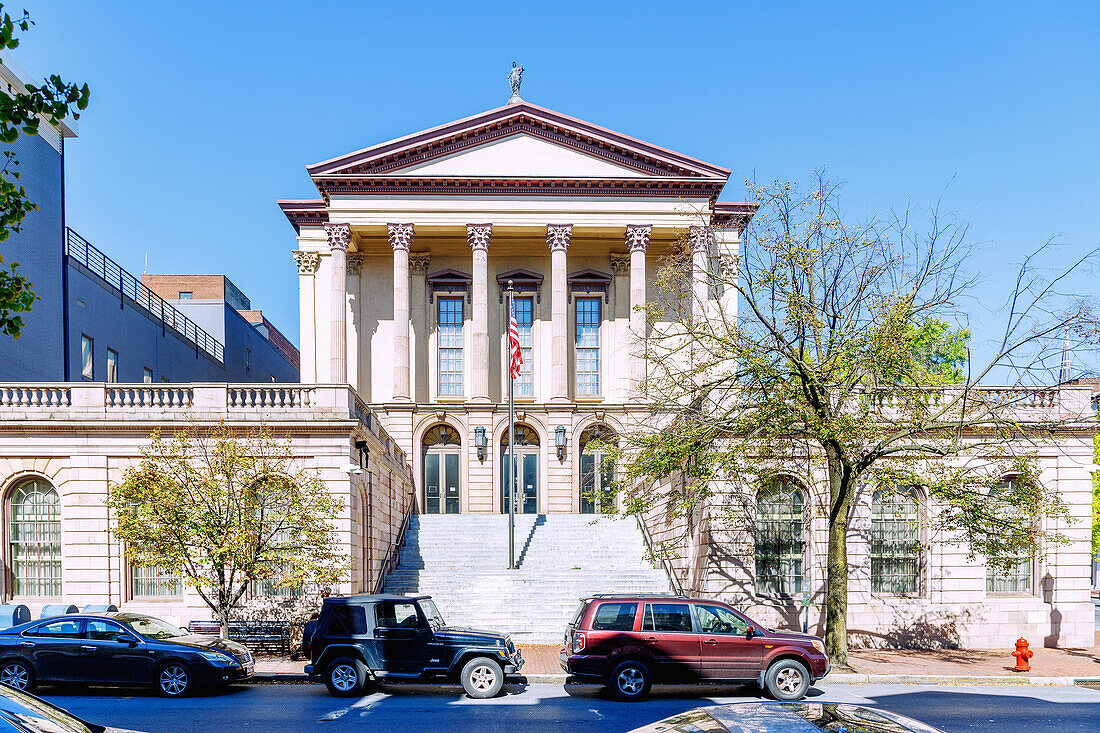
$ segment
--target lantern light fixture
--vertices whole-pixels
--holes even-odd
[[[563,425],[558,425],[555,430],[555,445],[556,445],[559,462],[564,461],[566,448],[567,444],[566,429]]]
[[[480,425],[475,427],[474,434],[475,446],[478,452],[478,460],[484,463],[485,457],[485,449],[487,445],[485,426]]]

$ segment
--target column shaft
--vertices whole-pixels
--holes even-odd
[[[302,251],[294,251],[294,257],[298,266],[299,278],[301,357],[300,366],[300,381],[306,384],[317,383],[319,370],[316,360],[316,332],[317,326],[315,312],[315,275],[319,262],[319,256],[316,252]]]
[[[390,224],[388,228],[389,240],[393,250],[393,344],[394,348],[393,401],[411,401],[410,381],[409,256],[409,250],[413,237],[413,224]]]
[[[351,240],[349,224],[324,224],[329,239],[331,276],[330,301],[330,358],[329,381],[334,384],[347,384],[346,301],[346,253]]]
[[[571,225],[548,225],[547,239],[551,254],[551,402],[565,402],[569,400],[568,383],[567,297],[567,252],[571,239]]]
[[[709,304],[709,233],[706,227],[700,226],[691,226],[689,232],[689,240],[692,251],[692,291],[693,295],[692,312],[694,320],[701,322],[706,318]]]
[[[651,234],[652,226],[628,226],[626,238],[630,254],[630,329],[638,343],[644,341],[646,334],[646,322],[644,308],[646,301],[646,266],[645,257]],[[635,393],[640,393],[646,374],[645,357],[643,353],[635,353],[630,360],[631,380]],[[635,347],[638,352],[642,351],[640,343]]]
[[[470,400],[477,402],[489,402],[489,358],[487,272],[487,252],[491,239],[491,224],[471,224],[467,226],[468,242],[472,250],[472,299],[471,380]]]

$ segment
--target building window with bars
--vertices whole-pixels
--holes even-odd
[[[522,364],[519,376],[514,383],[515,395],[519,397],[530,397],[534,395],[533,382],[533,298],[527,297],[519,297],[514,299],[515,314],[518,328],[522,359]]]
[[[795,595],[803,592],[804,537],[804,514],[805,498],[800,487],[791,480],[779,480],[772,483],[758,493],[756,512],[755,542],[756,592],[761,595]]]
[[[135,566],[131,567],[131,591],[133,597],[167,597],[180,596],[182,592],[182,584],[179,576],[158,566]]]
[[[576,325],[575,342],[575,357],[576,391],[579,396],[596,396],[600,394],[600,347],[599,334],[601,303],[599,298],[577,298],[575,316]]]
[[[438,341],[439,396],[461,396],[463,392],[463,338],[464,304],[462,297],[440,297],[438,301]]]
[[[92,338],[82,334],[81,339],[81,375],[84,380],[91,381],[94,379],[94,368],[93,364],[94,354],[94,342]]]
[[[55,489],[45,480],[33,479],[18,485],[10,497],[10,552],[14,585],[13,595],[19,597],[58,597],[62,595],[61,576],[61,530],[59,498]]]
[[[997,595],[1002,594],[1008,595],[1031,594],[1033,587],[1032,581],[1034,564],[1034,554],[1028,553],[1004,557],[1001,562],[993,564],[987,562],[986,579],[986,588],[987,594]],[[991,491],[997,495],[1009,495],[1015,491],[1013,480],[1009,478],[998,483]]]
[[[871,565],[871,584],[873,593],[904,595],[918,593],[919,587],[920,553],[918,499],[913,487],[901,487],[895,491],[876,490],[872,499]]]
[[[114,383],[118,382],[118,352],[109,348],[106,351],[106,382],[110,383]]]
[[[302,592],[301,584],[288,582],[292,567],[286,563],[275,561],[268,565],[271,573],[269,577],[251,582],[251,591],[254,596],[267,596],[296,597],[301,596]],[[295,532],[289,528],[283,527],[275,532],[271,543],[273,548],[286,547],[294,545]]]

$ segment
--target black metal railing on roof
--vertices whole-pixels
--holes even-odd
[[[220,363],[224,363],[224,351],[223,344],[142,284],[139,279],[130,274],[76,232],[67,228],[65,254],[82,265],[105,282],[119,291],[121,298],[127,298],[160,321],[163,328],[169,328]]]

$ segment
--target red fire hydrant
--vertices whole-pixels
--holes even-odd
[[[1034,655],[1034,651],[1030,651],[1028,641],[1022,637],[1016,641],[1016,651],[1011,654],[1017,659],[1014,671],[1021,672],[1028,672],[1032,670],[1029,661]]]

